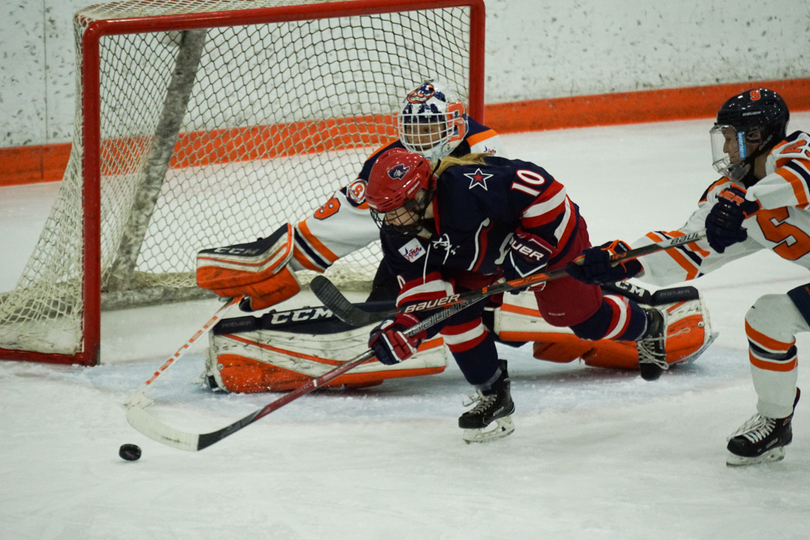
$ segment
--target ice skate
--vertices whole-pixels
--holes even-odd
[[[784,447],[792,443],[792,429],[791,424],[793,413],[785,418],[775,419],[756,414],[728,438],[728,449],[730,454],[727,458],[727,466],[744,466],[770,462],[777,462],[784,459],[785,453]],[[794,410],[801,393],[797,387]]]
[[[656,309],[645,309],[648,319],[648,327],[644,337],[637,342],[638,360],[641,377],[645,380],[650,381],[657,380],[663,371],[667,370],[669,366],[666,357],[666,318],[665,313]]]
[[[511,416],[515,409],[510,390],[510,382],[505,361],[501,361],[501,375],[489,391],[483,392],[477,389],[477,395],[470,396],[472,400],[469,404],[477,403],[472,409],[464,413],[459,419],[459,427],[464,430],[463,438],[468,444],[475,442],[479,443],[493,441],[507,436],[514,432],[514,426]]]

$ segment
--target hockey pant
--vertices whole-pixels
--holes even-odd
[[[795,333],[810,331],[810,283],[780,295],[766,295],[759,298],[746,314],[745,323],[746,334],[749,342],[749,356],[754,386],[758,396],[757,410],[759,414],[771,418],[783,418],[792,414],[797,382],[797,353]]]

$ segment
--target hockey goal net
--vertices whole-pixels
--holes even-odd
[[[392,117],[406,92],[428,77],[439,77],[454,86],[477,119],[483,115],[484,1],[382,0],[345,1],[263,0],[128,0],[83,8],[74,17],[77,58],[76,118],[72,152],[55,205],[16,289],[0,296],[0,358],[92,365],[99,362],[101,310],[200,297],[194,278],[195,255],[199,249],[248,241],[269,234],[284,222],[296,223],[324,203],[335,190],[352,182],[370,150],[395,138]],[[374,245],[337,262],[328,273],[344,284],[371,280],[380,256]]]

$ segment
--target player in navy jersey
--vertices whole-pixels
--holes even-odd
[[[366,199],[380,228],[384,261],[401,284],[396,305],[402,307],[484,287],[502,278],[510,280],[539,272],[565,267],[589,245],[587,226],[576,205],[567,196],[564,186],[534,163],[479,154],[441,160],[435,170],[424,156],[401,149],[391,149],[382,154],[371,169]],[[492,440],[509,434],[515,429],[510,416],[514,410],[506,362],[497,358],[494,335],[481,321],[485,303],[480,301],[426,332],[408,338],[405,331],[419,323],[420,312],[403,313],[383,322],[370,333],[369,345],[383,364],[395,364],[412,356],[421,341],[440,332],[467,381],[477,389],[477,404],[458,419],[467,442]],[[645,378],[655,378],[666,361],[664,316],[656,309],[646,309],[622,296],[603,296],[601,288],[567,277],[538,285],[534,291],[542,317],[552,325],[571,328],[578,337],[590,340],[607,339],[638,342],[640,367]]]

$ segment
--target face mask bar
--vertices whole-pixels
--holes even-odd
[[[371,217],[380,229],[389,229],[399,235],[411,237],[417,236],[422,230],[422,223],[424,220],[424,215],[431,198],[428,194],[426,190],[422,189],[416,194],[416,199],[408,201],[401,207],[385,212],[383,212],[370,208]]]
[[[446,105],[446,112],[437,112],[433,110],[428,110],[418,113],[410,113],[404,112],[395,116],[400,140],[407,150],[423,155],[431,161],[436,162],[450,154],[466,136],[467,126],[464,116],[464,106],[459,102],[454,102]]]
[[[448,138],[447,124],[440,115],[401,114],[398,119],[398,123],[400,140],[407,150],[424,155],[430,154],[431,150],[443,144]]]

